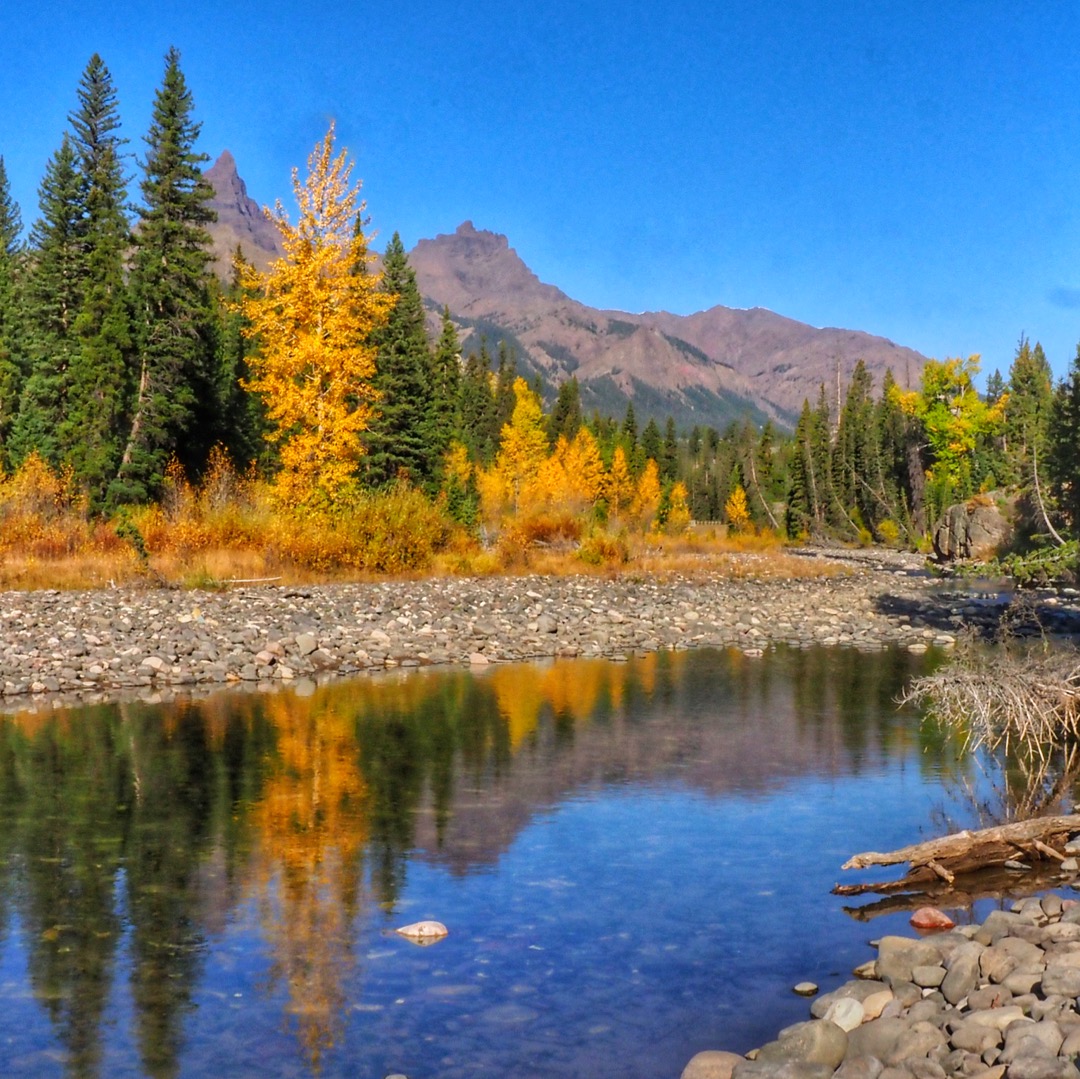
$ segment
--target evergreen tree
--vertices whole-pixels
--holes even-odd
[[[667,416],[662,456],[658,461],[662,482],[672,482],[677,478],[678,462],[678,444],[675,423],[673,417]]]
[[[24,358],[22,354],[20,297],[19,293],[22,258],[20,235],[23,228],[18,204],[12,199],[4,159],[0,155],[0,470],[7,464],[7,448],[18,407],[18,401],[26,374]]]
[[[627,402],[627,407],[621,429],[621,442],[628,456],[632,454],[637,447],[638,441],[638,429],[632,400]]]
[[[27,377],[21,391],[18,412],[13,422],[8,450],[9,459],[17,465],[33,451],[54,467],[60,463],[60,446],[57,435],[66,410],[71,365],[77,346],[74,336],[74,322],[83,302],[86,271],[84,256],[84,201],[75,148],[68,134],[48,163],[39,191],[40,215],[31,228],[25,292]]]
[[[496,373],[494,390],[496,418],[495,435],[496,439],[504,426],[511,421],[516,403],[514,388],[517,376],[516,356],[508,347],[505,341],[500,341],[498,352],[498,364]]]
[[[419,484],[429,480],[435,472],[438,461],[432,458],[427,432],[431,392],[429,373],[431,362],[426,336],[423,306],[416,280],[399,235],[395,232],[385,253],[381,289],[396,298],[386,323],[377,330],[375,340],[378,350],[373,384],[378,393],[375,413],[364,437],[366,449],[363,471],[367,484],[376,487],[385,486],[403,474]]]
[[[257,462],[267,474],[272,471],[270,443],[266,439],[267,423],[263,399],[257,394],[250,393],[243,387],[250,376],[248,358],[255,346],[245,333],[246,319],[243,313],[242,256],[238,246],[234,255],[232,278],[223,292],[210,304],[217,317],[214,333],[216,386],[212,397],[218,402],[217,437],[233,462],[243,465]]]
[[[640,446],[646,460],[651,459],[659,463],[662,456],[663,444],[660,430],[654,419],[650,418],[641,435]]]
[[[448,307],[444,306],[440,334],[430,361],[430,393],[426,424],[429,453],[434,464],[436,477],[441,476],[444,459],[456,430],[461,378],[461,347]]]
[[[1048,434],[1047,468],[1054,497],[1068,520],[1072,536],[1080,540],[1080,433],[1080,344],[1065,379],[1056,387],[1052,402]]]
[[[1021,337],[1009,375],[1008,397],[1005,404],[1004,442],[1005,460],[1005,478],[1029,491],[1034,485],[1033,469],[1036,462],[1045,458],[1047,437],[1053,392],[1051,371],[1042,348],[1037,342],[1033,349],[1026,338]]]
[[[213,441],[221,435],[219,390],[214,371],[215,319],[210,287],[210,237],[205,227],[217,217],[207,204],[214,195],[200,168],[209,158],[194,149],[202,125],[192,120],[193,100],[180,67],[180,55],[174,47],[166,54],[163,80],[154,100],[141,191],[143,197],[132,278],[139,360],[131,418],[112,496],[117,502],[140,500],[159,491],[168,459],[175,453],[190,473],[201,470]]]
[[[494,459],[500,428],[497,418],[496,402],[493,390],[489,356],[485,345],[482,341],[479,354],[471,352],[466,361],[460,384],[459,439],[469,452],[471,460],[487,465]]]
[[[120,125],[118,106],[111,76],[98,54],[93,54],[78,88],[79,107],[69,116],[81,179],[84,216],[82,223],[84,287],[81,306],[73,327],[77,347],[73,351],[63,415],[58,434],[61,458],[73,467],[75,476],[90,492],[93,504],[98,504],[121,459],[128,367],[132,347],[130,315],[124,269],[131,238],[126,211],[127,196],[121,149],[124,142],[116,133]]]
[[[576,376],[572,376],[560,385],[556,399],[547,423],[547,435],[550,445],[554,446],[560,436],[565,436],[568,441],[572,441],[583,423],[580,394],[580,387]]]
[[[838,423],[833,458],[832,482],[840,510],[855,526],[870,530],[874,522],[885,515],[875,491],[879,485],[880,467],[880,441],[876,428],[876,411],[872,395],[872,377],[863,361],[859,359],[854,370]]]

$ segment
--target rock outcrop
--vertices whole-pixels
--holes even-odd
[[[933,535],[933,545],[936,556],[942,560],[985,560],[995,557],[1008,542],[1012,533],[1012,526],[997,504],[976,500],[971,501],[949,507],[935,528]]]

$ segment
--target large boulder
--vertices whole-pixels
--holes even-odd
[[[994,558],[1011,537],[1013,527],[1000,509],[988,499],[980,497],[949,507],[934,529],[933,544],[936,556],[942,560],[984,560]]]

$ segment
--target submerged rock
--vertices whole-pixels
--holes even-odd
[[[448,929],[443,923],[432,920],[424,920],[396,929],[396,933],[408,939],[418,943],[433,943],[444,938],[448,935]]]

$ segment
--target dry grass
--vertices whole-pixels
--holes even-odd
[[[552,510],[505,522],[494,544],[485,546],[449,521],[442,508],[406,486],[379,493],[357,491],[347,500],[324,512],[287,512],[275,503],[272,490],[252,474],[240,475],[218,454],[200,485],[189,484],[177,467],[170,468],[161,504],[131,509],[110,521],[92,520],[71,482],[32,457],[13,477],[0,476],[0,589],[93,588],[142,582],[190,587],[213,587],[237,581],[272,579],[294,584],[424,575],[494,576],[503,574],[586,575],[648,574],[711,577],[783,579],[833,575],[844,570],[791,556],[774,534],[749,532],[728,536],[714,527],[671,535],[590,524],[585,515]]]

